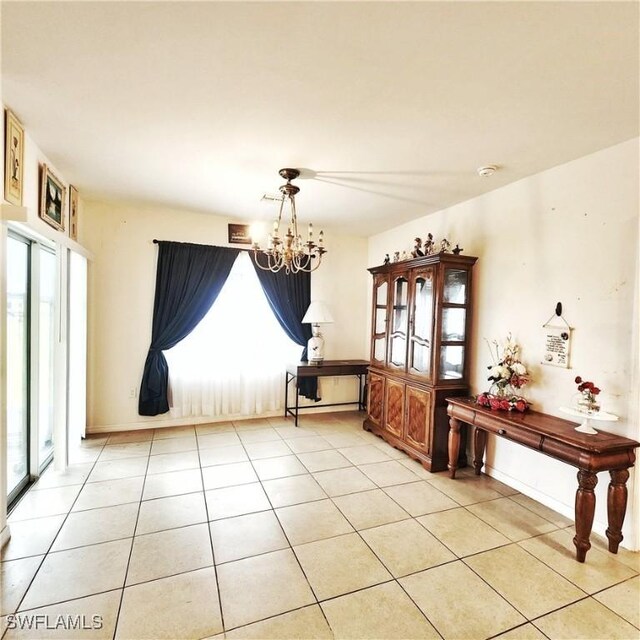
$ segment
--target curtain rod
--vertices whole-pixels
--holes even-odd
[[[236,249],[240,251],[253,251],[253,249],[249,248],[235,247],[237,246],[230,247],[222,245],[202,245],[205,246],[221,246],[225,248],[232,248]],[[160,242],[164,242],[164,241],[156,239],[152,239],[153,244],[159,244]],[[188,244],[195,244],[193,243],[185,243]],[[176,242],[174,241],[169,241],[172,242]]]

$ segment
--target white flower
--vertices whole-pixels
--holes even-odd
[[[519,362],[517,362],[512,365],[513,372],[517,375],[519,376],[523,376],[527,374],[527,371],[523,364]]]
[[[500,378],[507,380],[511,377],[511,373],[510,369],[506,366],[502,365],[503,366],[498,367],[499,371],[499,374]]]
[[[500,378],[501,376],[500,370],[503,368],[497,365],[494,365],[490,370],[490,377],[496,378]]]

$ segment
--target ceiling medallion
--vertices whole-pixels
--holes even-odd
[[[320,231],[317,244],[313,241],[313,228],[310,222],[308,226],[308,239],[305,243],[299,233],[295,201],[295,195],[301,190],[290,182],[300,175],[300,170],[292,168],[283,168],[278,174],[288,181],[279,188],[282,195],[278,217],[273,224],[273,231],[268,235],[267,249],[261,249],[257,241],[253,242],[252,247],[255,263],[261,269],[276,272],[284,269],[286,273],[311,272],[318,268],[326,251],[323,245],[324,238],[323,231]],[[279,234],[282,217],[287,202],[289,206],[289,219],[286,233],[282,238]]]

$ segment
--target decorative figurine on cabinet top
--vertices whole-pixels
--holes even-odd
[[[445,237],[441,242],[440,245],[440,253],[445,253],[450,252],[451,244]]]
[[[385,254],[384,263],[382,263],[386,265],[390,263],[390,257],[388,253]]]
[[[414,248],[411,254],[413,258],[418,257],[425,255],[422,249],[422,242],[421,238],[417,237],[414,240]]]
[[[453,254],[455,255],[459,255],[464,249],[459,247],[459,244],[456,244],[456,245],[452,251]]]
[[[393,261],[394,263],[400,261],[400,253],[401,252],[397,251],[395,253],[394,251]]]
[[[427,256],[433,254],[434,252],[434,247],[433,236],[430,232],[429,234],[428,232],[427,239],[424,243],[424,247],[423,254]]]

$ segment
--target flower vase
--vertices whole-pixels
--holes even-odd
[[[511,385],[501,385],[494,383],[490,388],[489,393],[493,395],[499,399],[508,399],[515,395],[514,391]]]
[[[577,393],[574,399],[574,405],[577,411],[588,415],[592,415],[600,411],[600,405],[598,401],[594,398],[590,398],[582,393]]]

